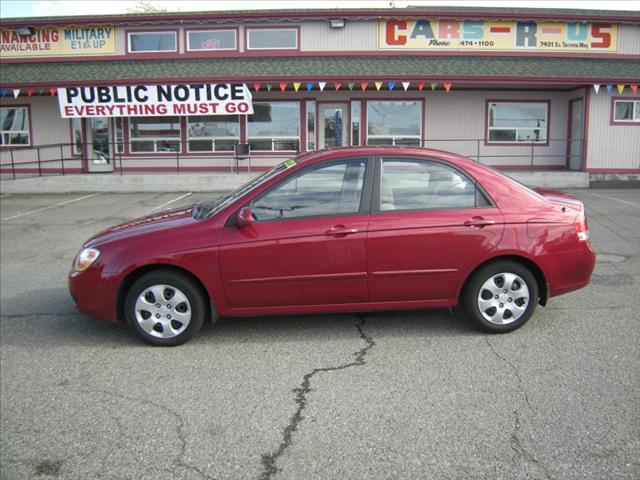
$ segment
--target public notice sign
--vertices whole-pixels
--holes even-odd
[[[435,20],[424,19],[406,20],[379,20],[378,37],[378,49],[413,50],[488,51],[548,52],[552,51],[565,52],[608,53],[617,52],[618,25],[609,23],[579,23],[500,21],[475,21]]]
[[[115,27],[111,25],[101,25],[97,26],[70,27],[60,28],[41,28],[33,29],[31,35],[21,35],[16,29],[0,29],[0,55],[4,58],[27,58],[38,57],[112,55],[116,55]]]
[[[81,87],[66,87],[58,89],[58,94],[60,113],[63,118],[165,116],[253,114],[252,95],[246,84],[237,83],[201,84],[152,85],[99,86]]]

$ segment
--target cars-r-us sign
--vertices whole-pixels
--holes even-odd
[[[468,21],[419,19],[409,20],[392,19],[380,20],[378,31],[378,45],[380,49],[403,49],[422,50],[441,49],[448,50],[541,51],[599,52],[615,52],[617,48],[618,25],[609,23],[571,23],[520,21]]]

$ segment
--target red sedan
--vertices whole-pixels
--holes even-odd
[[[595,263],[583,204],[573,196],[559,192],[530,189],[485,166],[451,153],[413,148],[365,147],[336,149],[305,154],[287,161],[223,198],[134,220],[108,229],[89,239],[77,257],[69,278],[69,289],[80,311],[113,323],[124,319],[143,340],[154,345],[179,345],[197,334],[205,320],[225,316],[289,314],[437,308],[459,306],[484,332],[508,332],[521,326],[532,316],[537,304],[545,305],[549,298],[587,286]]]

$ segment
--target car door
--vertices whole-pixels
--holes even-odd
[[[373,171],[367,172],[368,159],[364,158],[352,158],[316,164],[290,175],[251,201],[249,205],[256,221],[252,226],[241,228],[229,223],[224,229],[220,247],[221,272],[228,301],[232,308],[246,308],[267,306],[296,306],[338,304],[367,301],[366,234],[370,213],[370,206]]]
[[[370,300],[374,302],[386,301],[439,300],[452,298],[462,274],[468,266],[498,245],[504,229],[502,216],[469,176],[446,162],[422,159],[385,157],[377,160],[372,214],[370,219],[367,248]]]

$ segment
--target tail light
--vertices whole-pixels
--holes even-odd
[[[588,223],[585,211],[583,209],[578,215],[575,220],[574,227],[578,237],[579,241],[588,241],[589,239]]]

